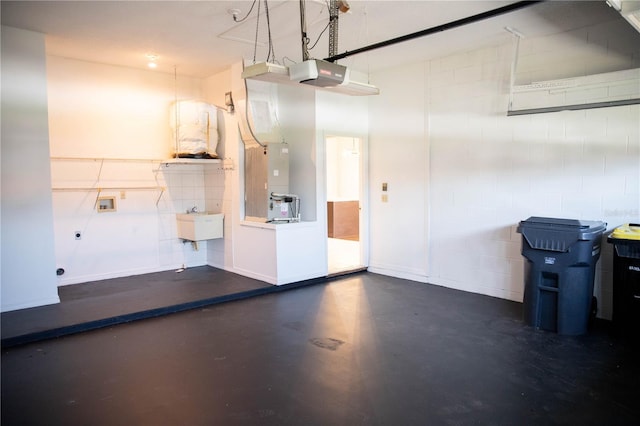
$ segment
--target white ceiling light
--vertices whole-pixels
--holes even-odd
[[[159,56],[156,54],[152,53],[148,53],[147,55],[146,53],[146,57],[149,62],[147,64],[148,67],[152,69],[158,68],[157,67],[157,65],[156,60],[157,60]]]

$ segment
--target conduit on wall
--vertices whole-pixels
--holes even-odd
[[[621,106],[640,104],[640,99],[635,99],[615,101],[596,102],[583,104],[561,105],[563,106],[547,107],[516,110],[510,110],[507,112],[507,116],[529,115],[534,114],[555,112],[566,111],[601,108]]]
[[[533,82],[525,85],[511,85],[511,98],[507,116],[512,116],[575,110],[602,108],[640,104],[640,68],[563,79]]]

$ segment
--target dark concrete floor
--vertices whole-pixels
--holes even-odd
[[[557,425],[633,425],[640,419],[640,356],[629,343],[611,336],[606,327],[598,323],[587,336],[571,337],[535,330],[522,324],[522,304],[368,273],[363,273],[320,284],[116,326],[2,350],[2,425],[222,425],[249,424],[272,425]]]
[[[1,324],[2,347],[6,347],[75,333],[131,321],[153,317],[270,292],[281,289],[267,283],[208,266],[203,266],[186,269],[179,273],[168,271],[104,280],[81,284],[58,287],[60,303],[56,304],[0,313]]]

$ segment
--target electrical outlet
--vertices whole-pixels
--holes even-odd
[[[124,191],[120,191],[120,199],[126,199],[126,192]]]
[[[386,194],[382,194],[382,195],[381,199],[383,203],[387,203],[388,201],[388,195]]]
[[[74,236],[76,240],[80,240],[82,239],[82,235],[81,231],[75,231]]]

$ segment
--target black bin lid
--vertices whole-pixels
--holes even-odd
[[[606,229],[606,223],[599,221],[588,221],[573,219],[554,218],[542,217],[531,217],[526,220],[520,222],[517,231],[523,235],[531,247],[541,249],[546,249],[554,251],[567,251],[569,246],[577,241],[587,241],[594,240],[600,236]]]
[[[578,229],[585,229],[591,226],[587,221],[582,221],[575,219],[554,218],[546,217],[539,217],[531,216],[527,220],[520,222],[521,225],[530,226],[542,226],[546,228],[552,228],[560,230],[574,231]]]

